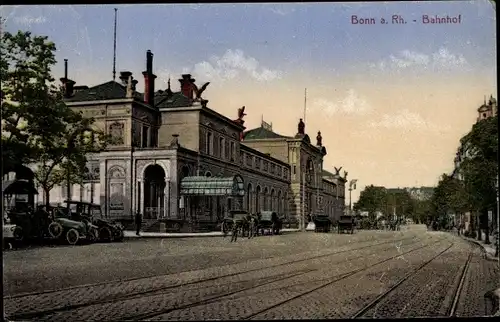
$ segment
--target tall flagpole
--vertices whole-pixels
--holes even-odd
[[[305,88],[304,104],[303,118],[304,124],[306,120],[306,112],[307,96],[307,88]]]
[[[117,8],[115,8],[114,11],[115,11],[114,22],[114,38],[113,57],[113,81],[115,80],[116,76],[116,38],[117,20]]]

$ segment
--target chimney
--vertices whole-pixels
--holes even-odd
[[[183,74],[182,77],[183,78],[178,80],[181,84],[181,90],[182,94],[192,100],[193,98],[193,85],[195,81],[195,79],[192,79],[190,74]]]
[[[128,81],[129,77],[133,74],[129,71],[124,71],[120,72],[120,77],[121,83],[123,86],[127,86]]]
[[[145,83],[144,96],[144,101],[148,104],[154,107],[154,101],[155,83],[155,79],[157,76],[153,74],[153,53],[149,50],[147,50],[147,54],[146,69],[143,73]]]
[[[64,97],[68,98],[72,96],[73,94],[73,88],[75,84],[75,82],[69,79],[68,78],[68,59],[64,59],[64,66],[65,68],[64,77],[60,79],[63,85]]]
[[[132,90],[135,91],[136,91],[136,86],[138,82],[136,79],[133,79],[132,82]]]

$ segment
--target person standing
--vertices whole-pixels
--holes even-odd
[[[142,215],[138,209],[135,216],[136,231],[136,235],[139,236],[140,236],[140,232],[142,224]]]

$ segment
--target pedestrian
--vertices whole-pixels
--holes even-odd
[[[138,209],[135,216],[136,231],[136,235],[139,236],[140,236],[140,232],[142,224],[142,215]]]
[[[238,232],[240,228],[239,221],[238,223],[236,219],[233,219],[232,231],[231,242],[236,242],[237,240]]]

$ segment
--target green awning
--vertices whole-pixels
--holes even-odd
[[[214,177],[196,176],[186,177],[181,180],[181,187],[180,191],[181,195],[215,196],[244,196],[244,189],[243,180],[240,175],[229,177]]]

